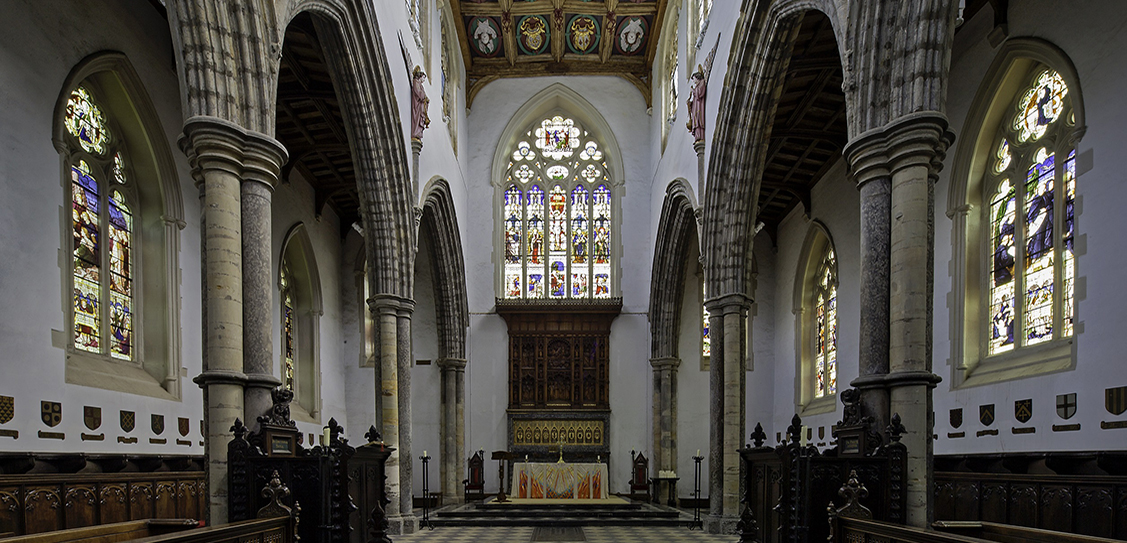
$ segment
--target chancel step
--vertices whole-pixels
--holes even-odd
[[[692,520],[691,516],[671,507],[634,502],[615,504],[594,504],[588,503],[571,505],[557,504],[545,505],[515,504],[500,504],[488,502],[482,504],[469,504],[437,510],[430,519],[435,526],[683,526]]]

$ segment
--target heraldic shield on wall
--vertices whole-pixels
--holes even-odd
[[[49,427],[55,427],[62,421],[62,408],[60,402],[41,401],[41,416],[43,423]]]

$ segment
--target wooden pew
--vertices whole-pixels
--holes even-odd
[[[151,536],[159,536],[187,530],[198,527],[199,522],[191,519],[149,519],[100,525],[21,536],[5,539],[3,543],[113,543],[133,540]]]
[[[988,522],[970,521],[940,521],[933,523],[933,527],[942,532],[967,536],[1000,543],[1113,543],[1119,540],[1018,526]]]

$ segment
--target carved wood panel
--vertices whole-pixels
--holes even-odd
[[[97,524],[97,513],[96,509],[97,499],[95,485],[77,485],[66,489],[64,503],[66,524],[67,528],[76,528],[90,526]]]
[[[509,332],[509,409],[576,410],[609,409],[609,339],[611,322],[621,309],[621,300],[596,305],[571,303],[530,305],[526,303],[516,304],[499,300],[497,311],[507,321]]]

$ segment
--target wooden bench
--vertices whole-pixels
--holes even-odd
[[[937,521],[932,526],[938,531],[966,536],[999,543],[1111,543],[1119,540],[1018,526],[988,522],[972,521]]]
[[[191,519],[146,519],[47,532],[4,539],[4,543],[112,543],[133,540],[153,536],[161,536],[199,527],[199,522]]]

